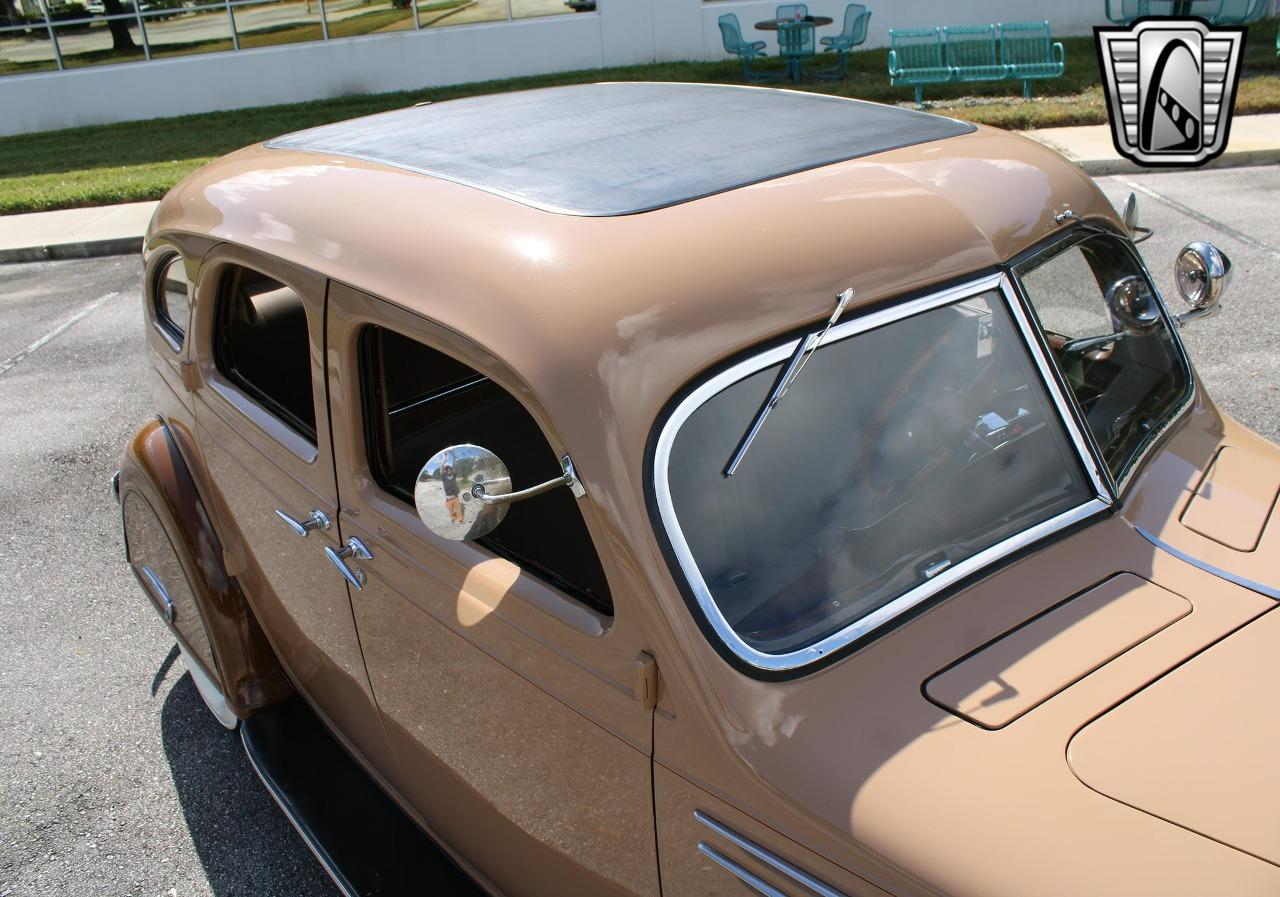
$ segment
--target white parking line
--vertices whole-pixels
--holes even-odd
[[[1135,180],[1117,177],[1116,181],[1133,190],[1144,194],[1204,224],[1220,230],[1241,242],[1269,253],[1275,257],[1280,259],[1280,250],[1183,204]]]
[[[4,375],[24,359],[61,334],[111,299],[120,295],[119,291],[108,293],[96,299],[87,306],[78,311],[60,324],[15,354],[0,363],[0,375]]]

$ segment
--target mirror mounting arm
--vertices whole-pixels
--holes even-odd
[[[1192,309],[1188,311],[1173,316],[1174,323],[1180,328],[1191,322],[1210,317],[1218,313],[1222,306],[1216,304],[1215,305]]]
[[[561,460],[562,468],[564,472],[561,477],[519,491],[498,495],[487,495],[483,483],[477,483],[471,487],[471,496],[487,506],[511,504],[541,495],[561,487],[569,486],[577,498],[585,497],[585,489],[578,478],[570,456],[566,454]]]

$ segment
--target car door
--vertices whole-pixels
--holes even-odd
[[[365,671],[344,578],[326,558],[325,548],[338,549],[337,514],[338,496],[334,477],[322,360],[325,280],[318,275],[255,252],[223,244],[207,256],[199,283],[196,412],[200,447],[215,490],[229,571],[240,579],[262,625],[291,680],[343,740],[385,776],[392,762]]]
[[[450,541],[429,531],[414,511],[413,485],[421,464],[448,443],[484,443],[504,457],[517,488],[559,475],[559,461],[542,428],[513,394],[514,376],[462,338],[407,311],[339,284],[331,284],[329,306],[330,395],[339,482],[353,484],[342,492],[342,536],[361,539],[372,557],[349,562],[364,580],[352,599],[369,673],[398,765],[396,786],[425,825],[478,875],[504,893],[526,895],[630,895],[658,893],[651,785],[652,702],[636,695],[636,669],[647,670],[643,636],[622,594],[613,594],[584,522],[591,498],[576,499],[567,487],[511,507],[504,522],[481,542]]]

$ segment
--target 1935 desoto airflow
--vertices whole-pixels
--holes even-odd
[[[238,728],[265,782],[348,893],[433,893],[414,841],[427,831],[485,891],[514,895],[972,895],[976,896],[1280,894],[1280,819],[1276,794],[1277,563],[1280,452],[1217,410],[1190,367],[1177,328],[1215,310],[1231,265],[1212,245],[1191,243],[1173,263],[1189,311],[1168,308],[1134,246],[1136,209],[1118,214],[1086,175],[1043,147],[1006,133],[899,108],[772,90],[695,85],[601,84],[426,105],[286,136],[230,155],[189,177],[162,202],[147,236],[147,320],[157,412],[129,444],[118,481],[130,565],[177,638],[199,690],[222,724]]]

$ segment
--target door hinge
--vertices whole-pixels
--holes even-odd
[[[633,663],[633,692],[635,699],[641,703],[646,709],[653,709],[657,703],[658,679],[658,672],[655,658],[646,651],[641,651]]]
[[[188,392],[194,392],[200,385],[199,375],[197,366],[194,361],[186,360],[178,362],[179,372],[182,384]]]

